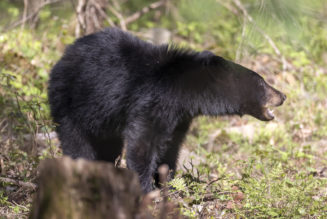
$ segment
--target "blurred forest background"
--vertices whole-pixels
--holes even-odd
[[[319,0],[164,0],[157,1],[143,0],[0,0],[0,218],[24,218],[28,215],[37,176],[37,165],[45,158],[61,156],[47,102],[47,83],[50,70],[63,53],[66,46],[71,43],[79,36],[110,26],[115,26],[131,32],[141,38],[156,43],[172,42],[178,46],[201,50],[209,50],[220,56],[233,60],[260,73],[270,84],[287,94],[288,98],[284,105],[275,110],[276,119],[268,123],[262,122],[248,116],[243,117],[199,118],[194,121],[181,153],[180,167],[176,177],[170,184],[176,188],[169,193],[169,198],[179,205],[182,214],[192,218],[327,218],[327,40],[327,1]]]

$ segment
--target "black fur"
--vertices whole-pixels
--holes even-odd
[[[176,166],[179,148],[193,118],[199,115],[208,115],[213,116],[239,114],[237,115],[250,114],[260,119],[260,108],[265,102],[265,90],[268,85],[258,74],[206,51],[199,53],[192,51],[179,49],[165,45],[157,46],[147,43],[121,30],[109,28],[103,31],[80,38],[72,45],[67,48],[63,57],[54,67],[51,73],[49,87],[49,100],[54,121],[58,124],[57,129],[64,153],[74,158],[83,158],[113,162],[120,154],[125,142],[127,147],[126,157],[128,167],[138,173],[143,190],[147,192],[152,190],[152,181],[158,166],[162,164],[168,164],[173,176]]]

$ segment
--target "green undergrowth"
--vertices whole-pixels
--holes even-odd
[[[8,120],[12,126],[10,130],[17,134],[27,134],[46,133],[52,131],[53,126],[49,114],[49,107],[47,99],[47,84],[49,76],[49,72],[51,68],[62,53],[62,49],[58,51],[58,46],[64,47],[65,44],[71,43],[73,39],[71,35],[65,36],[65,33],[60,37],[51,34],[40,36],[24,30],[14,30],[7,33],[0,35],[0,102],[0,115],[1,119]]]
[[[209,152],[200,147],[196,154],[206,159],[195,166],[194,170],[180,171],[177,178],[171,183],[183,198],[183,214],[196,218],[200,215],[205,215],[217,217],[222,216],[229,218],[237,217],[242,218],[293,218],[312,217],[323,218],[327,216],[327,180],[325,171],[327,151],[325,147],[323,153],[320,148],[325,146],[314,141],[299,143],[292,139],[292,128],[274,123],[274,125],[261,124],[254,128],[255,134],[250,138],[234,132],[223,132],[217,136],[214,152]],[[190,135],[189,141],[193,142]],[[207,142],[203,142],[204,147]]]

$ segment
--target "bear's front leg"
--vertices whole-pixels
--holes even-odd
[[[159,161],[158,166],[165,164],[168,165],[169,169],[169,173],[167,181],[168,180],[172,180],[175,174],[176,170],[176,164],[180,148],[181,145],[183,141],[188,130],[192,120],[190,118],[186,118],[183,120],[179,121],[170,137],[165,139],[169,140],[163,145],[162,149],[158,155],[159,155]],[[160,188],[160,184],[159,175],[157,171],[154,177],[155,179],[155,185]]]
[[[153,190],[154,187],[153,182],[153,175],[157,167],[156,157],[157,157],[155,150],[153,150],[149,144],[144,142],[141,139],[140,141],[128,143],[127,147],[126,156],[127,167],[131,170],[135,171],[138,174],[141,186],[144,193],[147,193]]]
[[[155,125],[151,124],[150,122],[140,121],[134,122],[129,125],[129,129],[125,131],[124,135],[127,142],[126,153],[126,157],[127,167],[132,170],[136,172],[139,176],[140,182],[142,189],[145,193],[152,191],[154,187],[153,178],[154,174],[158,167],[159,151],[159,145],[161,145],[164,138],[162,135],[162,130],[158,130]]]

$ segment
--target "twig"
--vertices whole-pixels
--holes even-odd
[[[225,1],[217,0],[218,3],[227,9],[235,15],[239,15],[238,10],[236,9],[232,6],[226,2]]]
[[[167,211],[168,195],[167,179],[169,171],[169,169],[168,165],[161,165],[158,169],[159,174],[160,182],[163,186],[163,191],[162,189],[163,195],[163,200],[161,209],[160,214],[160,219],[165,219],[167,215]]]
[[[27,11],[28,5],[28,0],[24,0],[24,7],[23,16],[23,20],[26,20]],[[23,22],[21,28],[23,30],[25,26],[25,22]]]
[[[26,211],[30,211],[28,210],[30,209],[25,206],[19,204],[13,200],[12,201],[15,205],[25,209]]]
[[[114,27],[116,26],[112,20],[111,20],[109,16],[107,16],[107,14],[103,11],[101,7],[96,1],[92,1],[92,3],[96,8],[100,14],[104,19],[106,19],[110,26]]]
[[[91,17],[96,28],[97,29],[101,29],[101,26],[97,16],[96,17],[96,13],[97,7],[96,9],[95,5],[92,6],[95,6],[90,8],[91,15],[89,15],[93,17]]]
[[[118,18],[120,22],[120,26],[122,30],[127,30],[126,23],[124,17],[109,4],[107,6],[110,11]]]
[[[116,10],[120,11],[121,9],[120,4],[115,0],[111,0],[112,3],[114,8],[116,8]]]
[[[120,167],[121,162],[122,158],[122,155],[119,155],[115,160],[115,167]]]
[[[0,181],[6,183],[8,183],[24,187],[29,188],[33,190],[36,190],[37,189],[37,185],[33,183],[29,182],[25,182],[13,179],[2,177],[0,177]]]
[[[146,13],[147,13],[152,10],[154,10],[164,5],[165,5],[165,4],[167,0],[161,0],[157,2],[155,2],[143,8],[139,11],[126,18],[127,19],[125,21],[126,25],[132,22],[133,22],[138,19],[143,15]]]
[[[45,141],[46,139],[46,141],[50,147],[50,149],[52,157],[55,155],[52,146],[52,139],[57,137],[57,136],[56,132],[49,132],[48,128],[46,124],[46,118],[40,113],[41,111],[41,105],[38,103],[37,103],[39,115],[43,123],[43,127],[45,131],[45,135],[42,133],[37,133],[35,137],[37,138],[35,139],[42,139],[42,136]]]
[[[222,179],[222,177],[219,177],[215,179],[210,181],[211,182],[207,183],[206,188],[215,182],[216,182]]]
[[[31,140],[32,146],[32,150],[34,150],[36,145],[35,138],[36,131],[33,127],[33,126],[27,117],[24,121],[29,128],[32,132],[31,133],[33,136]],[[15,92],[15,98],[18,110],[20,114],[21,115],[23,116],[24,115],[22,111],[21,106],[18,99],[18,94],[19,93]],[[22,98],[24,102],[27,102],[23,99],[25,98]]]
[[[72,7],[76,15],[76,18],[78,23],[77,27],[78,26],[83,28],[83,20],[82,22],[79,15],[79,11],[77,10],[79,10],[76,6],[74,2],[74,0],[70,0]],[[75,31],[75,36],[79,36],[80,32],[79,28],[76,28]]]
[[[239,62],[240,61],[242,52],[241,53],[242,49],[244,40],[246,31],[247,21],[245,17],[243,19],[243,23],[242,32],[241,41],[236,52],[236,59],[235,57],[236,62]]]
[[[0,123],[0,133],[7,128],[8,124],[7,120],[5,119],[3,119]]]
[[[83,9],[84,6],[85,8],[85,2],[83,1],[78,1],[77,5],[75,9],[76,17],[77,17],[78,25],[76,25],[75,32],[75,36],[77,37],[81,36],[81,32],[86,32],[86,25],[82,15]],[[73,0],[71,0],[71,1],[73,5]]]
[[[46,1],[41,4],[40,5],[35,11],[28,16],[20,20],[15,22],[12,24],[7,28],[4,30],[8,30],[16,27],[24,23],[32,18],[37,14],[38,14],[41,9],[46,6],[50,4],[56,3],[61,1],[63,0],[53,0],[51,1]]]
[[[253,24],[254,28],[265,38],[273,49],[277,56],[281,57],[281,59],[283,66],[283,70],[286,70],[288,64],[285,58],[280,51],[274,42],[269,35],[264,32],[261,28],[257,26],[253,19],[249,14],[245,8],[239,0],[233,0],[234,4],[240,9],[249,22]]]
[[[233,0],[233,1],[237,7],[241,10],[244,15],[248,20],[248,21],[252,23],[259,33],[263,35],[266,39],[268,42],[272,47],[277,55],[280,56],[281,54],[280,50],[278,49],[276,45],[270,37],[260,28],[256,25],[252,17],[253,16],[250,16],[245,8],[241,3],[239,0]]]

